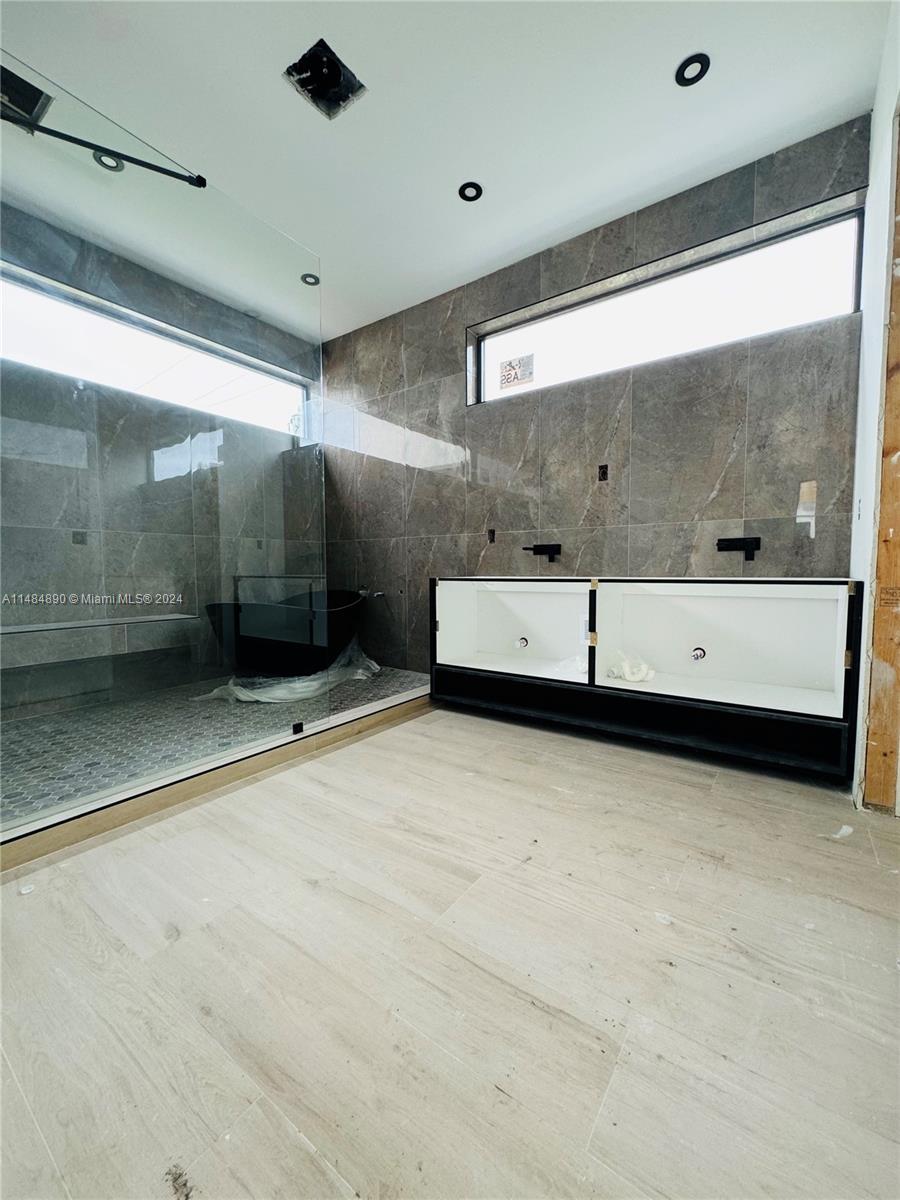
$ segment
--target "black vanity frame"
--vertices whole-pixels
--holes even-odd
[[[863,597],[863,583],[841,579],[753,579],[754,585],[795,583],[807,586],[844,584],[849,592],[843,710],[839,719],[629,690],[595,683],[596,650],[588,647],[588,682],[584,684],[447,665],[437,663],[437,578],[430,579],[430,658],[431,700],[447,705],[498,712],[628,738],[726,756],[734,760],[767,765],[847,783],[852,778],[855,753]],[[735,584],[735,579],[638,579],[626,577],[601,577],[598,583],[662,583]],[[524,582],[533,577],[456,576],[454,581]],[[589,632],[596,631],[596,588],[589,593]],[[588,577],[552,576],[552,582],[594,582]]]

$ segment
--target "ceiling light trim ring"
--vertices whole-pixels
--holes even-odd
[[[697,52],[685,58],[679,65],[675,73],[675,81],[679,87],[689,87],[701,81],[709,71],[710,65],[710,56],[703,52]],[[689,69],[695,66],[699,68],[695,74],[687,75]]]
[[[121,158],[108,152],[98,150],[94,150],[92,156],[95,162],[104,169],[113,172],[120,172],[124,170],[124,163]]]

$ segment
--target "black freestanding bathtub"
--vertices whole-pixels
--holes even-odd
[[[358,632],[364,599],[357,591],[329,590],[302,593],[277,602],[210,603],[205,608],[223,656],[238,674],[249,676],[270,676],[289,677],[311,675],[326,669]]]

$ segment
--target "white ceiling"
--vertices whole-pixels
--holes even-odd
[[[3,9],[3,47],[217,186],[269,223],[314,249],[321,258],[323,321],[325,337],[365,324],[629,211],[859,114],[872,105],[888,4],[809,0],[797,3],[521,0],[318,0],[144,0],[6,0]],[[282,69],[323,36],[368,86],[369,92],[333,122],[322,117],[281,79]],[[699,49],[712,56],[710,75],[696,88],[677,88],[672,75],[680,59]],[[471,178],[484,184],[484,199],[468,205],[457,198],[458,184]],[[248,306],[265,297],[266,279],[244,272]]]

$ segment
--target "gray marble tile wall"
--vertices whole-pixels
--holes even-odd
[[[866,115],[659,203],[616,220],[415,307],[333,340],[324,346],[327,564],[331,586],[369,589],[363,639],[370,654],[386,665],[424,670],[428,660],[427,580],[441,574],[573,574],[801,576],[847,574],[860,319],[855,315],[471,408],[465,405],[465,327],[867,184],[869,119]],[[716,539],[745,533],[762,536],[763,551],[752,564],[715,550]],[[816,481],[816,526],[796,522],[800,484]],[[522,550],[536,540],[561,542],[562,558],[552,565]],[[605,483],[597,475],[601,463],[609,469]]]

